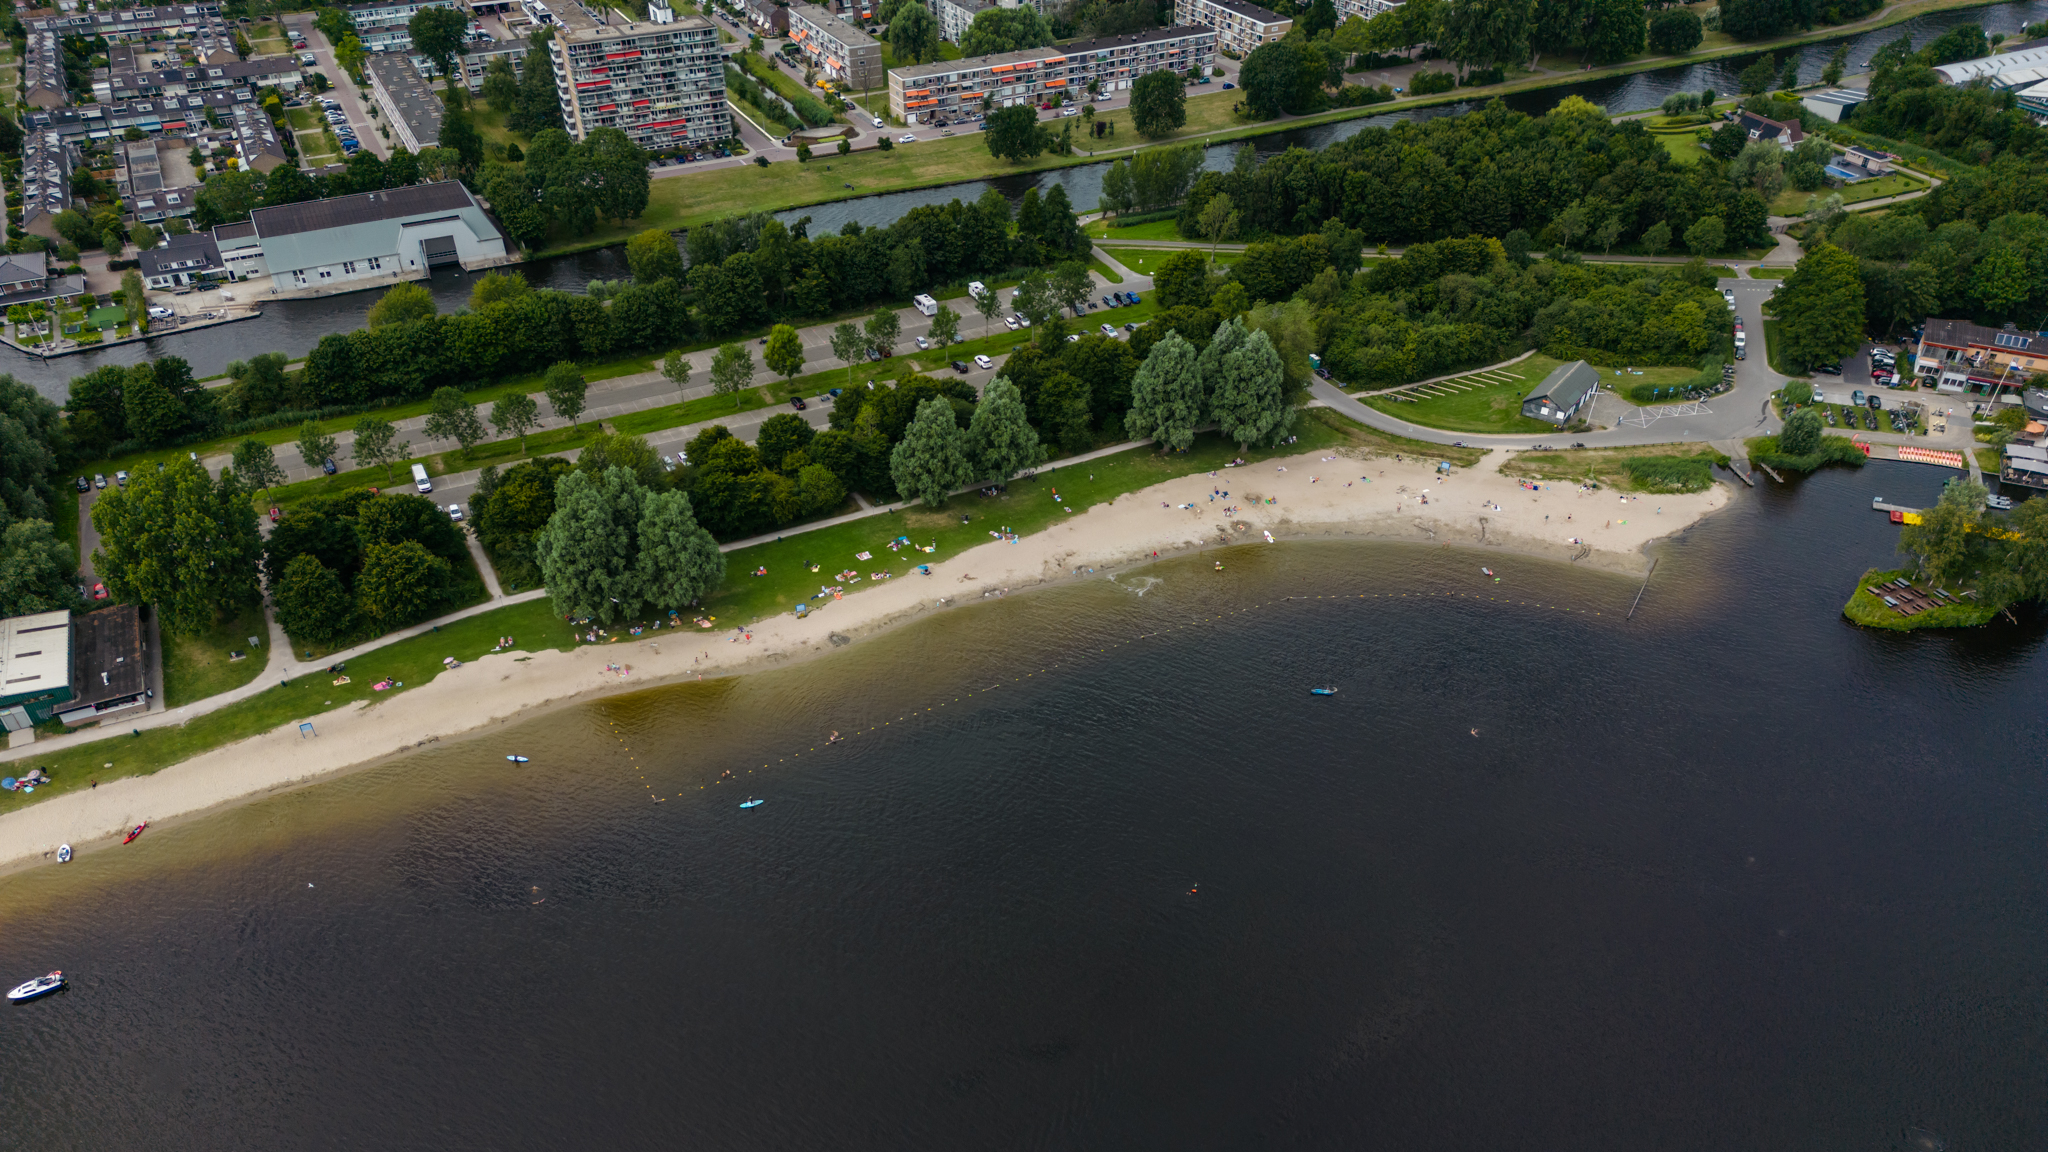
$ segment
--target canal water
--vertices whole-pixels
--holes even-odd
[[[2046,1126],[2048,892],[2041,618],[1941,636],[1861,632],[1837,613],[1860,571],[1889,561],[1897,534],[1869,500],[1932,501],[1941,470],[1883,462],[1754,490],[1668,546],[1632,621],[1636,581],[1491,551],[1389,544],[1283,542],[1176,560],[948,612],[795,667],[552,710],[354,774],[0,879],[0,971],[8,983],[62,967],[69,993],[1,1011],[0,1146],[26,1148],[848,1149],[987,1148],[1698,1150],[1808,1148],[2030,1148]]]
[[[217,374],[230,362],[273,350],[301,356],[327,334],[359,329],[381,290],[343,296],[269,303],[260,319],[47,361],[10,349],[0,349],[0,369],[60,401],[72,377],[104,364],[127,364],[162,355],[183,355],[201,376]],[[1064,187],[1072,204],[1084,211],[1099,203],[1103,164],[1076,167],[842,201],[779,213],[787,223],[809,216],[813,235],[836,231],[848,221],[884,227],[915,207],[976,198],[991,187],[1016,201],[1030,188]],[[1538,115],[1574,94],[1617,113],[1654,108],[1670,93],[1711,88],[1720,93],[1736,92],[1738,74],[1762,54],[1732,57],[1514,94],[1503,99],[1516,110]],[[1919,47],[1959,24],[1976,23],[1990,33],[2017,35],[2026,24],[2048,20],[2048,0],[1933,13],[1890,27],[1848,38],[1851,72],[1863,66],[1879,48],[1905,34]],[[1294,147],[1322,148],[1368,127],[1470,112],[1477,104],[1462,102],[1265,135],[1248,141],[1264,155]],[[521,264],[521,271],[538,286],[578,291],[590,280],[629,276],[622,246]],[[473,276],[443,268],[428,282],[443,312],[466,306]],[[1815,83],[1841,40],[1807,45],[1798,50],[1801,83]],[[1204,166],[1220,170],[1228,168],[1241,142],[1207,148]]]

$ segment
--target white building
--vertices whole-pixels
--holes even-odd
[[[1991,79],[2001,73],[2018,69],[2048,66],[2048,45],[1938,66],[1934,70],[1944,84],[1963,84],[1978,79]]]
[[[557,29],[548,46],[565,129],[580,141],[598,128],[617,127],[641,148],[658,151],[709,145],[732,135],[724,90],[724,62],[717,29],[703,16],[691,15],[668,23],[634,22],[610,8],[591,10],[573,0],[522,0],[529,16]]]
[[[1242,57],[1261,45],[1282,40],[1292,28],[1292,19],[1241,0],[1175,0],[1175,21],[1182,25],[1202,25],[1216,29],[1219,49]]]
[[[931,0],[931,11],[938,23],[941,40],[957,44],[963,39],[975,16],[985,9],[995,6],[992,0]]]
[[[518,259],[484,209],[459,182],[447,181],[253,210],[250,220],[213,229],[222,262],[237,280],[270,275],[278,292],[325,288],[339,290],[425,276],[434,267],[457,265],[470,270],[514,262]]]

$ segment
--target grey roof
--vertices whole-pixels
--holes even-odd
[[[211,235],[204,233],[190,233],[168,237],[165,243],[155,248],[137,253],[139,270],[144,277],[160,275],[167,271],[198,270],[221,267],[222,261],[217,243]],[[205,262],[180,269],[165,269],[166,264],[183,264],[194,259]]]
[[[878,46],[879,42],[839,16],[821,7],[806,3],[793,3],[788,6],[791,16],[800,16],[819,29],[820,33],[834,38],[847,48]]]
[[[222,240],[232,240],[253,238],[256,234],[254,222],[246,220],[217,226],[212,232],[217,243]]]
[[[1555,408],[1571,409],[1599,383],[1599,372],[1582,359],[1559,366],[1525,396],[1524,404],[1531,400],[1545,399]]]
[[[1868,99],[1867,93],[1852,90],[1831,89],[1805,94],[1800,97],[1803,102],[1813,102],[1846,106],[1858,105]]]
[[[443,120],[444,103],[431,90],[426,81],[407,58],[402,56],[380,56],[366,63],[376,84],[388,98],[396,115],[404,120],[414,139],[422,147],[437,146]]]
[[[475,201],[459,182],[448,181],[265,208],[252,211],[251,221],[265,242],[294,234],[402,218],[427,213],[452,211],[474,206]]]
[[[1140,45],[1206,36],[1213,42],[1216,30],[1206,26],[1181,25],[1124,35],[1104,37],[1059,45],[892,69],[889,74],[907,82],[962,71],[1058,57],[1071,58],[1129,48]]]
[[[1291,17],[1286,17],[1268,9],[1238,0],[1207,0],[1212,4],[1245,17],[1259,23],[1270,24],[1286,21],[1291,21]]]
[[[0,286],[47,278],[47,254],[43,251],[0,254]]]

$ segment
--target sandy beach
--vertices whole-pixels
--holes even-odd
[[[1730,499],[1722,484],[1694,495],[1626,496],[1564,484],[1531,487],[1498,471],[1508,455],[1496,450],[1472,468],[1441,476],[1420,460],[1314,453],[1170,480],[1075,514],[1063,523],[1013,542],[995,540],[933,563],[930,577],[913,573],[849,594],[802,619],[786,614],[759,623],[744,643],[731,632],[660,632],[570,651],[510,652],[485,656],[388,700],[319,714],[317,739],[303,739],[292,724],[148,775],[124,778],[0,816],[0,868],[54,861],[59,843],[89,852],[143,819],[161,822],[290,787],[552,706],[701,676],[730,674],[810,656],[929,612],[965,609],[992,596],[1074,577],[1076,569],[1109,570],[1199,548],[1295,539],[1340,537],[1481,546],[1638,574],[1648,568],[1644,545],[1689,527]],[[624,676],[607,669],[617,663],[631,668]]]

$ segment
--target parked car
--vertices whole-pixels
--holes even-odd
[[[801,396],[794,396],[789,400],[795,410],[802,411],[808,407]]]
[[[1118,332],[1114,325],[1107,323],[1100,324],[1100,330],[1107,336],[1114,338]]]
[[[460,503],[452,503],[446,507],[451,520],[457,521],[461,521],[465,518]]]
[[[1060,115],[1063,117],[1072,117],[1080,115],[1078,109],[1071,107],[1066,107],[1061,110]]]
[[[1031,326],[1031,322],[1027,315],[1016,314],[1016,318],[1021,326],[1027,328]]]
[[[128,472],[124,470],[119,470],[115,475],[115,481],[118,486],[125,487],[129,480],[129,476]]]
[[[884,127],[884,120],[880,117],[872,117],[872,126],[877,129]]]
[[[92,590],[91,597],[94,601],[104,600],[108,597],[108,593],[103,583],[95,583]]]
[[[321,466],[324,474],[329,475],[335,475],[338,470],[336,463],[333,458],[329,457],[324,459]]]
[[[982,281],[972,281],[966,286],[970,297],[977,299],[985,293],[986,288]]]
[[[1128,302],[1132,305],[1137,305],[1142,303],[1142,299],[1137,293],[1131,293],[1126,295]]]
[[[948,128],[949,129],[942,129],[940,135],[943,137],[951,137],[955,134],[952,129]]]
[[[1114,302],[1115,306],[1122,306],[1127,302],[1124,293],[1120,291],[1113,291],[1111,297]]]
[[[1105,307],[1113,307],[1110,298],[1106,296],[1101,298],[1102,305]]]
[[[79,493],[88,492],[91,488],[91,483],[85,476],[80,476],[76,478],[76,488]]]
[[[1004,317],[1004,322],[1009,329],[1016,330],[1019,326],[1018,316],[1012,314]]]
[[[1136,322],[1128,322],[1123,325],[1123,330],[1128,333],[1136,331],[1139,326]]]
[[[916,142],[917,138],[913,133],[905,133],[898,139],[898,143],[906,144]]]
[[[107,484],[104,474],[95,474],[93,478],[93,484],[95,488],[104,490]]]
[[[1236,87],[1234,83],[1226,81],[1221,87],[1225,90],[1230,90]],[[1399,89],[1396,90],[1398,93]]]
[[[974,357],[974,362],[976,366],[984,370],[988,370],[994,368],[994,363],[992,359],[984,354],[979,354]]]
[[[919,336],[914,339],[920,350],[928,350],[930,347],[930,343],[926,336]]]
[[[309,51],[302,54],[301,59],[301,63],[306,66],[317,66],[318,62],[317,57]]]
[[[956,373],[964,375],[969,373],[969,364],[959,360],[953,360],[950,365]]]
[[[1861,389],[1852,390],[1851,399],[1852,406],[1862,407],[1865,402],[1865,394]]]
[[[662,454],[660,458],[665,471],[672,472],[676,469],[676,464],[674,458],[667,454]]]
[[[171,318],[174,314],[170,308],[162,306],[151,306],[146,309],[148,317],[155,319],[164,319]]]
[[[277,506],[271,506],[269,509],[269,518],[274,525],[281,520],[281,509]]]
[[[1837,363],[1833,364],[1816,365],[1813,370],[1819,373],[1838,376],[1841,374],[1841,366]]]

